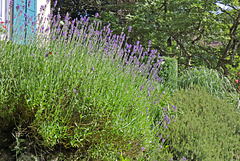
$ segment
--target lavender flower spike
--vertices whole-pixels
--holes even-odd
[[[129,32],[131,32],[132,28],[132,26],[129,26],[128,31]]]

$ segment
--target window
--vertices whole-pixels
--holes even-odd
[[[8,33],[4,34],[1,34],[0,37],[1,35],[1,39],[6,36],[8,38],[10,37],[8,37],[10,34],[10,29],[9,31],[10,27],[10,9],[9,4],[10,0],[0,0],[0,22],[3,21],[5,26],[6,26]],[[8,24],[7,22],[8,20]]]
[[[4,21],[4,23],[7,19],[8,11],[8,7],[6,7],[8,3],[8,0],[0,0],[0,21]]]
[[[0,0],[0,22],[3,22],[1,21],[5,22],[6,18],[5,20],[5,0]],[[4,34],[1,32],[0,36],[0,40],[3,40],[6,36],[6,34]]]
[[[2,11],[3,13],[3,8],[2,1],[4,0],[0,0],[0,21],[3,21],[3,14]]]

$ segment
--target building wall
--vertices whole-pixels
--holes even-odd
[[[38,1],[37,6],[37,16],[38,14],[37,18],[38,20],[37,28],[41,29],[43,25],[45,29],[50,26],[49,20],[47,20],[47,19],[51,13],[51,4],[50,0],[48,4],[47,5],[46,0],[36,0]],[[48,43],[46,39],[48,35],[47,34],[47,33],[42,34],[41,32],[38,32],[38,36],[37,41],[38,39],[38,45],[42,46],[44,45],[45,47]],[[43,5],[45,9],[44,10],[40,9],[43,8]]]
[[[46,7],[46,8],[43,13],[42,15],[40,10],[41,8],[41,6],[45,6],[46,4],[46,0],[37,0],[37,15],[41,14],[41,15],[43,19],[47,18],[50,13],[50,0],[49,2]]]

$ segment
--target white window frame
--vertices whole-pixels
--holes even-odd
[[[0,0],[2,4],[2,11],[1,9],[2,13],[2,17],[0,17],[2,22],[6,23],[7,19],[8,21],[8,25],[6,25],[7,29],[8,29],[8,33],[7,34],[9,39],[10,31],[11,21],[10,8],[9,4],[10,0]],[[6,34],[2,34],[1,36],[0,34],[0,38],[4,38],[2,37],[6,36]]]
[[[0,17],[2,22],[3,20],[5,23],[5,0],[0,0],[1,4],[2,3],[1,7],[3,7],[1,9],[2,13],[2,17]]]

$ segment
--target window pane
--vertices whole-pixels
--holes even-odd
[[[0,0],[0,18],[2,18],[2,1],[4,0]]]
[[[7,16],[9,13],[9,6],[8,8],[9,5],[8,0],[5,0],[5,20],[8,20],[8,16]],[[2,0],[0,0],[0,1],[1,1]]]

